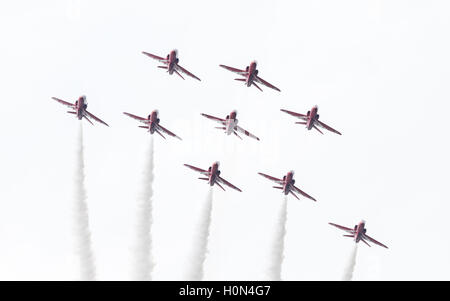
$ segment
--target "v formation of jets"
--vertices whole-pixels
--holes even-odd
[[[281,90],[260,77],[259,74],[256,61],[252,61],[245,69],[240,69],[224,65],[218,65],[227,70],[242,76],[234,80],[243,82],[248,87],[254,86],[261,91],[260,84],[277,91],[281,93]],[[314,129],[323,135],[322,130],[326,130],[336,134],[341,135],[341,133],[319,120],[318,106],[314,106],[305,114],[294,112],[282,108],[281,111],[302,120],[295,123],[303,125],[309,130]],[[239,133],[259,141],[260,139],[238,125],[237,112],[238,111],[234,110],[224,118],[216,117],[205,113],[201,113],[202,116],[220,124],[216,129],[222,130],[228,135],[232,134],[241,139]],[[157,67],[163,69],[171,75],[175,73],[184,80],[184,78],[181,73],[199,81],[202,81],[195,75],[179,65],[179,60],[177,50],[172,50],[166,57],[162,57],[146,52],[141,53],[163,64]],[[317,200],[311,196],[296,186],[295,187],[294,171],[290,171],[280,179],[260,172],[258,174],[274,182],[280,186],[273,186],[273,188],[281,190],[284,195],[291,195],[299,200],[298,194],[313,201]],[[208,169],[204,169],[187,164],[183,165],[203,175],[199,179],[207,182],[210,186],[217,185],[223,190],[225,189],[222,185],[227,186],[237,191],[241,192],[243,191],[223,178],[219,169],[219,162],[214,162]],[[150,134],[154,134],[155,132],[165,139],[165,134],[181,140],[181,138],[161,125],[158,111],[154,110],[147,118],[124,112],[125,115],[134,119],[142,123],[139,127],[147,130]],[[68,102],[58,98],[51,97],[56,101],[72,109],[66,112],[76,116],[79,120],[86,119],[89,123],[93,124],[91,119],[104,125],[110,126],[87,110],[86,96],[81,96],[73,103]],[[389,248],[366,234],[365,221],[361,221],[360,223],[351,228],[346,227],[332,223],[329,224],[346,232],[345,237],[351,237],[357,244],[360,240],[370,247],[368,241],[385,248]]]

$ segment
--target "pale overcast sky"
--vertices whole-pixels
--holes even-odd
[[[153,246],[155,265],[153,280],[181,280],[186,270],[193,232],[209,187],[182,163],[207,168],[213,161],[220,160],[223,177],[242,189],[242,193],[214,188],[210,247],[205,268],[205,280],[257,280],[263,278],[274,227],[283,196],[257,171],[280,177],[292,168],[298,186],[319,201],[289,198],[283,280],[340,280],[353,243],[327,222],[352,226],[365,218],[368,234],[391,248],[359,246],[354,280],[450,280],[449,191],[449,151],[447,114],[450,98],[449,1],[108,1],[41,1],[4,1],[0,3],[0,89],[1,97],[0,140],[0,280],[69,280],[78,278],[72,252],[71,209],[76,141],[79,120],[66,113],[66,108],[50,99],[53,95],[71,102],[86,94],[90,111],[111,126],[84,124],[86,180],[93,246],[99,280],[130,280],[131,245],[136,204],[149,135],[122,111],[144,116],[158,108],[162,124],[184,140],[155,138],[155,160]],[[281,93],[263,87],[264,93],[232,80],[237,76],[217,66],[223,64],[243,68],[256,58],[260,76],[281,89]],[[200,116],[200,112],[222,117],[237,108],[240,125],[262,139],[239,139],[214,129],[214,123]],[[140,53],[146,51],[162,56],[177,48],[181,65],[202,79],[201,83],[189,77],[184,81],[155,67],[159,64]],[[320,119],[341,132],[343,136],[306,130],[280,109],[304,112],[318,104]]]

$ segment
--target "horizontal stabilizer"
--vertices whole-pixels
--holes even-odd
[[[323,135],[323,132],[314,125],[313,124],[313,128],[317,130],[317,131]]]
[[[216,129],[220,129],[225,130],[227,128],[223,127],[215,127]]]
[[[155,130],[162,138],[166,139],[165,136],[163,136],[159,130]]]
[[[67,113],[74,114],[76,114],[76,112],[68,111],[67,112]]]
[[[148,129],[148,126],[139,126],[137,127],[144,128]]]
[[[342,235],[345,237],[353,237],[351,238],[355,237],[352,235],[344,235],[346,234]]]
[[[208,181],[209,179],[210,178],[205,178],[199,177],[198,179],[204,180]]]
[[[367,243],[364,239],[365,238],[361,238],[361,242],[362,240],[367,246],[371,247],[371,245]]]
[[[240,81],[246,81],[246,79],[244,78],[237,78],[233,80]]]
[[[158,68],[167,69],[169,68],[166,66],[157,66]]]
[[[222,186],[217,182],[214,183],[217,184],[224,192],[225,190],[223,186]]]
[[[184,80],[184,77],[176,70],[174,70],[176,74]]]
[[[278,189],[283,189],[283,187],[273,186],[273,188]]]
[[[308,124],[305,122],[295,122],[296,124],[300,124],[304,125]]]
[[[233,132],[235,136],[236,136],[242,140],[242,138],[238,135],[236,131]]]

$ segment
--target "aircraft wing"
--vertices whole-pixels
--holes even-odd
[[[132,118],[142,122],[145,123],[149,123],[149,120],[146,118],[141,117],[125,112],[122,113]]]
[[[52,97],[52,99],[62,104],[72,108],[75,108],[75,105],[71,103],[65,101],[55,97]]]
[[[314,201],[318,201],[312,197],[301,190],[298,187],[294,186],[293,185],[294,190],[298,193],[299,193],[305,197],[310,199]]]
[[[388,247],[372,238],[369,236],[365,234],[363,234],[364,238],[365,238],[371,242],[385,248],[389,248]]]
[[[218,122],[222,124],[225,124],[226,120],[221,118],[220,118],[210,115],[202,113],[201,114],[201,115],[207,118]]]
[[[85,110],[85,113],[90,117],[96,121],[105,125],[109,127],[109,125],[100,119],[89,112]]]
[[[218,65],[221,67],[230,71],[238,74],[242,76],[247,76],[248,72],[247,71],[235,68],[224,65]]]
[[[202,173],[204,175],[205,175],[209,176],[210,172],[207,170],[202,169],[188,164],[185,164],[183,165],[195,171]]]
[[[235,129],[240,132],[246,135],[259,141],[260,139],[254,135],[242,128],[238,126],[236,126]]]
[[[241,190],[237,187],[233,185],[224,179],[219,176],[218,175],[217,179],[219,182],[224,184],[240,192],[242,192],[242,190]]]
[[[177,69],[183,73],[191,77],[200,81],[201,81],[200,78],[199,78],[185,69],[179,65],[177,65]]]
[[[354,229],[338,225],[333,223],[328,223],[331,225],[336,227],[340,229],[348,232],[353,234],[354,233]]]
[[[316,120],[315,123],[319,126],[325,129],[335,133],[339,135],[343,135],[341,133],[334,129],[322,122],[318,120]]]
[[[271,176],[261,173],[257,173],[262,176],[279,184],[281,185],[285,182],[282,180]]]
[[[269,83],[258,76],[256,76],[256,80],[257,82],[262,84],[270,88],[278,91],[280,92],[282,91],[278,88]]]
[[[149,57],[164,63],[167,63],[167,59],[165,58],[160,57],[144,51],[142,53],[148,56]]]
[[[281,111],[291,115],[295,117],[299,118],[306,121],[308,118],[308,116],[303,114],[298,113],[291,111],[283,109],[280,109]]]
[[[155,125],[159,128],[157,129],[160,129],[167,134],[171,136],[180,139],[178,140],[183,140],[175,134],[163,127],[159,124]]]

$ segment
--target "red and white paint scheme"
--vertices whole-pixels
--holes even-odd
[[[72,114],[76,115],[79,120],[82,120],[82,118],[86,119],[89,123],[93,124],[89,118],[91,118],[94,120],[107,126],[109,126],[109,125],[89,112],[87,111],[87,107],[86,96],[80,96],[77,101],[73,104],[60,99],[55,97],[52,97],[52,99],[66,106],[70,107],[73,111],[68,111],[66,112]]]
[[[238,74],[244,77],[245,78],[240,78],[234,79],[238,81],[243,81],[247,87],[249,87],[253,85],[261,91],[263,90],[256,84],[258,83],[262,84],[270,88],[278,91],[280,92],[282,91],[278,88],[269,83],[258,76],[258,70],[256,69],[257,65],[256,61],[252,61],[249,66],[246,67],[245,70],[238,69],[233,67],[225,66],[227,65],[218,65],[221,67]]]
[[[201,114],[202,116],[220,123],[223,126],[215,128],[218,129],[224,130],[227,135],[229,135],[233,134],[239,138],[242,139],[237,133],[238,132],[242,133],[249,137],[253,138],[259,141],[260,139],[254,135],[242,128],[237,125],[238,121],[239,120],[235,117],[237,116],[237,111],[233,110],[230,114],[225,117],[225,119],[220,118],[210,115],[202,113]]]
[[[294,171],[290,171],[281,179],[276,178],[263,173],[257,173],[260,175],[266,178],[275,182],[282,186],[273,186],[273,188],[280,189],[285,195],[292,194],[295,198],[299,199],[297,195],[294,193],[298,193],[311,200],[316,201],[316,199],[315,199],[298,188],[298,187],[294,186],[295,182],[293,178],[294,174]]]
[[[160,125],[160,122],[158,110],[154,110],[147,118],[140,117],[126,112],[123,112],[124,114],[145,124],[145,125],[138,127],[147,129],[150,134],[158,133],[159,135],[165,139],[167,139],[162,135],[161,131],[171,136],[179,139],[183,140],[175,134]]]
[[[223,184],[228,186],[240,192],[242,192],[242,190],[227,181],[220,176],[219,164],[220,163],[216,161],[206,170],[187,164],[183,165],[191,169],[200,173],[207,177],[200,177],[199,179],[207,181],[210,186],[217,184],[221,189],[226,190],[219,184]]]
[[[177,56],[177,50],[173,50],[165,57],[167,58],[160,57],[150,53],[143,51],[142,53],[146,55],[151,58],[155,59],[164,64],[163,66],[158,66],[158,68],[166,69],[171,76],[174,72],[178,75],[183,79],[185,78],[178,72],[181,72],[187,75],[200,81],[202,81],[198,77],[188,71],[179,65],[178,66],[179,59]]]
[[[366,240],[385,248],[389,248],[388,247],[372,238],[366,234],[365,221],[363,220],[358,224],[353,227],[355,228],[350,228],[339,225],[333,223],[329,223],[329,224],[349,233],[342,236],[346,237],[352,237],[357,244],[359,241],[363,241],[364,243],[370,247]]]
[[[335,133],[339,135],[343,135],[341,133],[322,122],[320,120],[319,122],[318,106],[314,106],[310,111],[308,111],[306,115],[286,110],[282,109],[281,110],[281,111],[286,113],[303,120],[302,122],[296,122],[296,124],[300,124],[305,125],[308,130],[315,129],[322,134],[324,133],[317,127],[320,127],[327,130]]]

